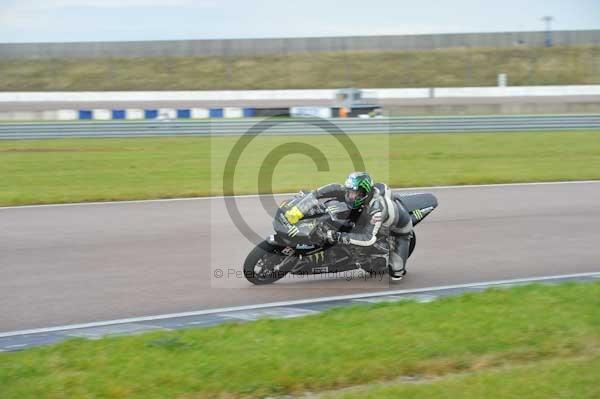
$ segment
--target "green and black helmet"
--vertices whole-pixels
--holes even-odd
[[[347,177],[345,184],[346,192],[345,197],[345,201],[351,209],[356,209],[362,206],[372,194],[373,190],[373,181],[369,174],[365,172],[353,172]]]

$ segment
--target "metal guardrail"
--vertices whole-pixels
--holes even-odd
[[[401,117],[374,119],[272,119],[268,120],[269,126],[263,134],[326,134],[331,131],[332,124],[345,133],[430,133],[453,132],[506,132],[524,130],[534,130],[538,131],[553,130],[600,129],[600,115],[542,115],[538,116],[472,116],[450,117]],[[106,121],[76,122],[0,123],[0,139],[28,139],[78,137],[132,137],[155,136],[209,136],[240,135],[249,131],[261,120],[253,119],[233,120],[156,121],[126,121],[122,122]]]

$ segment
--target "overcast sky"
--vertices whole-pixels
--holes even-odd
[[[440,1],[426,0],[379,0],[375,1],[355,0],[330,1],[326,0],[264,0],[260,1],[225,0],[0,0],[0,42],[107,41],[279,37],[444,33],[469,32],[488,32],[543,29],[542,15],[553,15],[553,30],[600,29],[600,0],[515,0],[493,1],[469,0]]]

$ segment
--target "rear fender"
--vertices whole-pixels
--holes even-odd
[[[415,194],[404,194],[406,195],[395,194],[394,198],[400,201],[411,216],[412,220],[414,226],[421,222],[426,217],[437,208],[438,204],[437,198],[432,193],[417,193]]]

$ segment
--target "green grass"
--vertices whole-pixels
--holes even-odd
[[[515,47],[507,48],[462,48],[410,51],[377,51],[314,53],[245,57],[180,57],[22,60],[0,60],[0,91],[113,90],[198,90],[253,89],[329,88],[350,87],[415,87],[496,86],[498,73],[508,73],[509,85],[586,84],[600,84],[600,46],[581,45],[577,46],[557,46],[550,48]]]
[[[441,299],[427,304],[411,303],[383,304],[342,308],[299,319],[277,320],[267,319],[245,324],[228,324],[210,328],[151,333],[135,336],[107,338],[95,341],[73,340],[47,347],[41,347],[14,353],[0,353],[0,396],[4,399],[93,397],[98,398],[167,398],[258,397],[330,390],[378,382],[389,382],[388,386],[381,388],[367,387],[377,398],[379,393],[392,397],[393,392],[417,392],[421,397],[440,396],[445,388],[456,394],[445,397],[460,397],[463,390],[472,397],[484,392],[486,398],[505,398],[504,393],[531,392],[535,398],[548,391],[548,397],[595,397],[598,392],[597,374],[600,352],[600,282],[554,286],[535,285],[494,290]],[[426,380],[435,377],[444,377],[437,381],[416,386],[397,383],[398,379],[407,376]]]
[[[168,138],[96,139],[80,139],[0,141],[0,205],[9,205],[202,196],[223,194],[223,176],[226,159],[238,138],[232,137],[201,138],[173,137]],[[350,135],[367,167],[376,179],[397,187],[462,184],[600,179],[600,132],[575,132],[486,134]],[[292,142],[300,142],[315,146],[324,153],[331,169],[327,172],[318,172],[315,165],[305,155],[291,154],[283,158],[281,162],[268,164],[275,169],[272,188],[277,192],[293,192],[303,188],[311,188],[333,181],[341,181],[353,166],[340,144],[330,136],[274,136],[256,138],[242,155],[235,176],[235,194],[259,192],[258,171],[266,155],[277,146]]]
[[[573,359],[564,359],[541,362],[536,362],[532,365],[512,367],[506,367],[496,370],[455,375],[441,379],[418,381],[414,383],[400,382],[383,386],[379,384],[331,392],[318,396],[323,399],[386,399],[390,398],[433,399],[459,398],[464,399],[496,398],[509,399],[541,399],[554,398],[577,399],[587,398],[592,399],[600,397],[600,384],[597,379],[600,368],[600,356],[596,355]]]

